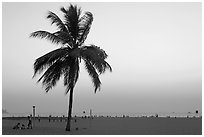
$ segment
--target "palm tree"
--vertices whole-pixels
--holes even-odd
[[[95,94],[98,88],[100,91],[101,82],[98,76],[103,73],[108,69],[112,72],[111,66],[104,60],[108,57],[104,50],[97,46],[93,45],[87,46],[83,44],[86,39],[88,34],[93,20],[93,16],[91,12],[85,12],[84,15],[81,15],[81,9],[74,5],[70,4],[68,8],[62,7],[60,10],[64,13],[64,18],[63,22],[54,12],[49,11],[47,17],[51,22],[51,24],[55,24],[57,27],[57,31],[53,33],[46,31],[37,31],[30,34],[30,37],[44,38],[50,41],[55,44],[60,44],[61,46],[57,49],[50,52],[36,59],[34,65],[34,73],[33,77],[35,77],[37,73],[40,74],[45,70],[44,74],[39,78],[38,82],[42,81],[42,85],[45,87],[45,91],[48,92],[51,88],[55,86],[57,81],[59,80],[61,76],[64,77],[64,85],[66,88],[66,94],[70,92],[69,100],[68,121],[67,119],[66,131],[70,131],[70,126],[72,109],[73,95],[73,91],[79,75],[79,64],[83,58],[85,67],[92,79],[95,89]]]

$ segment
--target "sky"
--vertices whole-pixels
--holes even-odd
[[[80,114],[84,111],[88,112],[91,108],[94,114],[129,114],[153,112],[153,113],[166,112],[194,112],[202,109],[202,3],[155,3],[140,3],[136,2],[128,3],[105,3],[90,3],[71,3],[78,5],[84,11],[89,11],[93,13],[94,18],[90,32],[85,43],[86,45],[93,44],[101,47],[109,55],[107,61],[112,67],[113,71],[104,73],[100,77],[102,83],[101,90],[95,94],[92,81],[85,69],[83,62],[80,65],[80,75],[77,83],[74,89],[73,114]],[[34,71],[33,66],[35,59],[51,51],[60,47],[44,39],[29,38],[29,34],[38,30],[44,30],[52,32],[56,31],[56,26],[53,25],[45,18],[49,10],[55,13],[62,19],[63,15],[60,11],[61,6],[68,7],[70,3],[42,3],[44,2],[36,3],[15,3],[11,2],[7,3],[3,2],[2,7],[2,108],[11,113],[28,114],[32,113],[32,106],[35,105],[37,114],[67,114],[69,94],[66,95],[62,80],[47,94],[40,83],[36,83],[40,75],[36,78],[32,79]]]

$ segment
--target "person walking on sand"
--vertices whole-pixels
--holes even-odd
[[[51,115],[49,115],[49,123],[51,120]]]
[[[31,116],[28,116],[28,125],[27,129],[32,129],[32,123]]]

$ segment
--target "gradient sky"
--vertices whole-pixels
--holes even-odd
[[[107,72],[100,77],[102,82],[101,90],[95,94],[92,82],[85,69],[83,62],[80,65],[80,75],[74,91],[73,113],[80,113],[84,110],[92,109],[96,113],[102,112],[107,113],[125,113],[156,112],[195,112],[196,109],[201,111],[202,107],[202,53],[202,29],[201,3],[73,3],[81,7],[83,11],[89,11],[93,13],[94,19],[90,33],[85,44],[94,44],[104,49],[109,56],[107,61],[112,65],[113,73]],[[70,3],[10,3],[2,4],[2,42],[3,46],[2,51],[2,107],[9,112],[16,113],[31,113],[31,106],[36,105],[37,113],[66,113],[68,106],[68,95],[65,95],[65,88],[60,80],[56,87],[46,93],[42,87],[41,83],[36,84],[37,78],[32,79],[33,73],[33,64],[35,59],[59,47],[46,40],[29,38],[29,34],[34,31],[40,30],[55,31],[55,25],[51,26],[50,21],[45,18],[49,10],[62,17],[62,14],[59,9],[63,6],[67,7]]]

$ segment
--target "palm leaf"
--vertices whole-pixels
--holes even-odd
[[[40,78],[37,82],[39,82],[43,79],[42,83],[45,88],[46,92],[48,92],[51,88],[55,86],[57,81],[59,80],[61,76],[63,71],[62,72],[63,68],[63,61],[59,59],[57,61],[50,66]]]
[[[98,71],[101,74],[105,72],[107,70],[105,69],[109,69],[111,72],[112,70],[111,66],[104,60],[107,58],[107,55],[104,50],[103,50],[98,47],[91,45],[93,46],[84,46],[81,51],[81,55],[84,60],[86,60],[90,61],[93,65]]]
[[[54,34],[46,31],[37,31],[32,33],[31,32],[30,37],[37,37],[42,39],[43,38],[50,40],[52,43],[59,44],[57,43],[65,44],[66,42],[62,39]]]
[[[78,58],[73,58],[69,56],[69,57],[66,62],[70,63],[67,65],[66,66],[64,69],[64,86],[68,87],[66,89],[66,93],[65,91],[66,95],[70,90],[73,86],[74,87],[78,79],[79,73],[79,63],[77,59]]]
[[[92,44],[93,45],[87,46],[85,46],[81,49],[85,49],[84,50],[87,54],[92,55],[98,58],[105,59],[108,57],[108,56],[104,50],[99,47]]]
[[[100,91],[100,87],[101,83],[99,77],[99,76],[96,71],[94,67],[93,68],[93,64],[89,61],[85,59],[84,62],[85,60],[85,67],[92,79],[92,81],[94,85],[95,89],[95,94],[98,88]]]
[[[61,49],[57,49],[46,54],[36,59],[34,65],[34,74],[33,76],[34,78],[37,72],[41,73],[44,69],[45,69],[53,64],[53,62],[54,62],[59,59],[61,59],[67,55],[68,54],[68,50],[64,48],[65,49],[59,48]]]
[[[63,39],[64,43],[63,41],[63,44],[67,44],[71,47],[73,48],[74,43],[73,45],[74,41],[73,37],[70,35],[70,34],[63,31],[58,31],[54,33],[52,33],[61,39]]]
[[[79,23],[79,35],[78,42],[79,44],[77,45],[80,45],[84,43],[85,39],[86,39],[88,34],[93,20],[93,16],[91,12],[86,12],[85,15],[80,18]]]
[[[68,31],[65,25],[58,16],[54,13],[50,11],[49,11],[47,16],[48,17],[46,18],[51,20],[51,24],[56,24],[56,25],[61,31],[68,32]]]
[[[79,17],[81,13],[81,9],[76,6],[77,5],[73,6],[71,3],[70,5],[66,10],[63,6],[61,9],[61,10],[64,14],[65,20],[65,24],[68,29],[68,30],[73,38],[75,42],[76,42],[78,35],[78,29],[79,31],[78,23]]]

